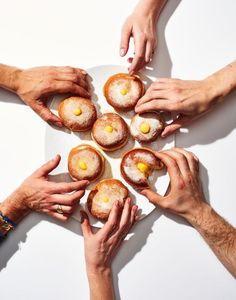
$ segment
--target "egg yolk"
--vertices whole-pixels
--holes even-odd
[[[113,131],[113,127],[110,125],[109,125],[105,127],[105,131],[109,133],[112,133]]]
[[[149,133],[150,131],[150,125],[146,122],[142,122],[144,123],[141,123],[140,127],[140,131],[145,134]]]
[[[83,170],[87,170],[87,165],[84,161],[80,160],[79,163],[79,168]]]
[[[124,88],[120,90],[120,94],[124,96],[128,93],[128,90]]]
[[[140,161],[137,165],[138,170],[143,173],[147,173],[149,170],[149,166],[146,164],[141,162]]]
[[[78,108],[73,111],[74,115],[78,116],[82,114],[82,112],[80,108]]]
[[[106,203],[109,202],[109,198],[108,197],[104,197],[103,196],[102,201]]]

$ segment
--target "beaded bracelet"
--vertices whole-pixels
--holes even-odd
[[[7,235],[9,231],[13,230],[17,225],[17,224],[12,221],[7,217],[5,216],[0,212],[0,241],[2,241],[6,235]]]

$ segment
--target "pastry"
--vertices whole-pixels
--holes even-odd
[[[104,158],[100,152],[90,145],[82,144],[72,149],[69,154],[68,159],[68,167],[69,175],[75,180],[87,180],[92,181],[98,178],[103,174],[104,168]]]
[[[101,116],[101,117],[97,119],[93,126],[91,136],[92,134],[92,139],[104,150],[109,151],[113,151],[118,149],[122,147],[127,143],[129,136],[129,132],[128,127],[126,123],[118,114],[114,113],[106,113]]]
[[[115,201],[119,201],[122,205],[124,204],[124,200],[128,197],[128,190],[123,184],[123,183],[118,180],[114,179],[105,179],[98,183],[88,195],[87,204],[88,209],[93,216],[101,220],[107,220],[111,209],[113,204]]]
[[[135,139],[140,142],[146,142],[146,143],[154,141],[158,136],[160,134],[164,127],[164,122],[160,114],[152,112],[149,112],[141,114],[137,114],[132,118],[130,126],[130,132],[131,134],[134,138]]]
[[[122,176],[129,184],[138,189],[146,188],[149,186],[148,179],[154,170],[159,170],[163,168],[163,163],[155,156],[154,152],[149,149],[145,148],[135,148],[125,153],[122,159],[120,167],[121,172]]]
[[[131,75],[124,73],[120,73],[114,75],[109,78],[105,84],[103,89],[104,95],[108,103],[116,109],[119,110],[130,110],[134,108],[139,99],[143,96],[144,92],[144,85],[140,79],[137,75]]]
[[[60,118],[62,119],[64,126],[73,131],[79,132],[80,131],[86,131],[92,128],[93,124],[97,118],[97,114],[96,109],[94,105],[91,100],[75,96],[72,96],[62,101],[59,106],[58,113]]]

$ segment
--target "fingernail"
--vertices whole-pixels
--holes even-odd
[[[60,122],[56,122],[55,125],[61,128],[63,127],[63,124]]]
[[[86,184],[87,187],[90,183],[90,181],[86,180],[85,184]]]
[[[125,54],[125,50],[126,49],[122,48],[120,50],[120,55],[122,58]]]
[[[81,70],[81,73],[85,75],[87,75],[87,72],[85,70]]]

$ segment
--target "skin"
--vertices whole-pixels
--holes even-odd
[[[199,161],[195,155],[183,149],[178,148],[174,148],[170,150],[158,152],[156,152],[156,156],[165,164],[170,177],[170,188],[168,194],[164,197],[156,193],[149,189],[145,189],[141,193],[148,198],[150,202],[172,213],[182,217],[194,227],[201,235],[211,248],[218,258],[234,277],[236,277],[236,229],[234,228],[218,214],[214,210],[210,205],[206,203],[202,188],[201,182],[199,176]]]
[[[135,108],[135,113],[141,113],[149,111],[167,111],[173,113],[177,113],[178,117],[170,124],[166,126],[161,135],[162,137],[166,137],[182,127],[185,127],[198,118],[210,111],[219,103],[224,101],[226,95],[236,88],[236,60],[222,69],[203,80],[185,80],[166,78],[160,78],[150,86],[143,97],[138,102]]]
[[[49,161],[38,169],[30,176],[4,201],[0,205],[0,210],[4,216],[10,218],[13,222],[18,223],[28,214],[32,211],[36,211],[40,213],[44,213],[61,221],[66,221],[76,209],[79,202],[83,195],[84,195],[85,189],[89,182],[85,180],[76,182],[49,182],[48,177],[49,173],[57,167],[60,161],[60,157],[58,154],[55,158]],[[64,213],[61,214],[57,212],[57,207],[59,203]]]
[[[90,225],[88,216],[85,212],[81,211],[81,226],[84,238],[85,256],[87,273],[90,290],[90,300],[114,300],[115,296],[112,278],[112,274],[111,263],[118,249],[131,228],[138,219],[137,213],[138,207],[132,203],[132,199],[127,198],[123,207],[122,208],[117,200],[113,205],[108,220],[105,224],[104,227],[95,233]]]
[[[130,65],[128,69],[131,75],[141,69],[150,62],[155,50],[157,43],[156,23],[159,16],[167,0],[140,0],[134,11],[126,20],[122,28],[121,38],[120,45],[120,54],[122,57],[126,55],[128,51],[131,37],[133,37],[134,41],[134,57],[127,58]]]
[[[46,105],[47,101],[51,99],[51,95],[69,93],[78,95],[82,97],[89,98],[90,96],[86,73],[83,69],[68,67],[56,67],[52,66],[48,67],[37,67],[25,70],[0,64],[0,87],[11,91],[17,94],[25,104],[29,106],[45,121],[61,128],[63,124],[59,117],[52,113]]]

